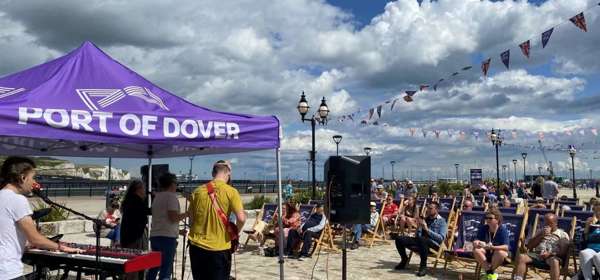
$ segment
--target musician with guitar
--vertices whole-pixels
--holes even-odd
[[[71,248],[49,240],[38,232],[35,224],[31,217],[32,212],[27,199],[24,195],[29,194],[36,183],[34,179],[36,165],[31,159],[23,157],[10,157],[5,160],[0,169],[0,175],[1,179],[0,188],[0,253],[0,280],[15,279],[24,279],[23,274],[23,266],[21,259],[25,250],[25,246],[26,242],[35,247],[48,250],[54,250],[71,253],[79,253],[83,250]]]
[[[193,279],[226,280],[230,278],[232,254],[237,247],[239,230],[243,228],[246,218],[241,198],[237,190],[230,185],[232,169],[230,162],[219,160],[213,166],[212,174],[213,180],[197,188],[191,195],[188,212],[190,217],[189,250]],[[229,222],[228,218],[232,212],[236,217],[236,224]]]

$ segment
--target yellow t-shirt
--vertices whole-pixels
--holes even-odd
[[[189,209],[191,226],[190,231],[188,236],[191,243],[192,244],[206,250],[213,251],[221,251],[231,249],[231,244],[229,236],[223,224],[212,205],[212,202],[208,194],[206,185],[200,185],[191,195]],[[225,213],[229,217],[232,212],[235,213],[243,210],[241,198],[237,190],[220,180],[213,180],[212,182],[216,197],[220,207]]]

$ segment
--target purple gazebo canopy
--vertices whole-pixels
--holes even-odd
[[[0,78],[0,154],[81,156],[86,157],[169,157],[189,155],[228,153],[279,148],[279,122],[275,116],[257,116],[219,112],[194,105],[158,87],[110,57],[90,42],[85,42],[81,47],[64,56],[21,72]]]

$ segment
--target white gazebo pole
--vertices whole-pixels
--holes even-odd
[[[279,238],[279,254],[280,276],[280,280],[284,280],[284,260],[283,256],[284,250],[284,234],[282,220],[282,192],[281,175],[280,152],[279,146],[276,150],[276,161],[278,192],[278,216]],[[279,128],[279,140],[283,139],[283,130],[281,126]]]
[[[277,148],[276,153],[277,182],[278,186],[278,216],[279,238],[279,253],[280,275],[280,279],[283,280],[284,278],[284,260],[283,256],[284,250],[284,234],[282,220],[282,190],[281,177],[280,154],[280,148]]]

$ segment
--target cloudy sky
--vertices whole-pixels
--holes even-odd
[[[325,97],[331,111],[331,122],[317,130],[318,173],[320,177],[324,160],[336,151],[331,136],[343,134],[340,152],[349,155],[362,154],[365,146],[373,148],[373,176],[391,178],[391,161],[395,160],[395,177],[455,177],[454,163],[459,163],[461,173],[475,167],[485,168],[485,176],[491,176],[495,166],[494,151],[484,133],[492,128],[503,129],[506,146],[500,148],[501,164],[507,164],[513,173],[512,158],[519,159],[518,174],[522,174],[521,152],[528,152],[527,165],[532,173],[546,164],[538,145],[539,132],[544,133],[543,145],[560,176],[568,170],[568,156],[564,149],[569,144],[577,145],[577,177],[588,177],[590,168],[600,175],[595,151],[600,148],[592,129],[600,127],[598,120],[600,58],[600,7],[597,0],[498,1],[461,0],[418,1],[414,0],[382,1],[313,0],[163,1],[22,1],[0,0],[0,76],[16,72],[61,56],[89,39],[113,57],[158,85],[196,104],[216,110],[278,116],[285,128],[282,145],[283,178],[306,179],[308,151],[310,147],[310,126],[301,122],[295,107],[303,90],[313,108],[317,108],[320,98]],[[274,151],[223,156],[236,162],[236,178],[274,177]],[[392,112],[386,101],[402,97],[405,90],[416,90],[422,84],[432,84],[444,77],[436,92],[432,88],[415,94],[412,104],[399,100]],[[205,177],[210,163],[221,157],[211,156],[194,159],[194,173]],[[189,158],[162,160],[170,164],[173,172],[188,172]],[[567,19],[584,10],[588,32],[583,32]],[[117,167],[130,169],[135,175],[142,160],[113,160]],[[548,45],[542,49],[539,35],[551,27],[555,28]],[[525,58],[517,45],[531,39],[531,58]],[[384,104],[382,117],[368,119],[368,109]],[[503,66],[499,54],[508,49],[511,53],[510,71]],[[492,58],[488,78],[481,76],[481,60]],[[106,163],[106,159],[74,159],[83,163]],[[338,122],[339,117],[353,113],[356,121]],[[361,125],[360,120],[367,118],[369,125]],[[470,64],[473,69],[459,71]],[[447,78],[458,70],[459,75]]]

